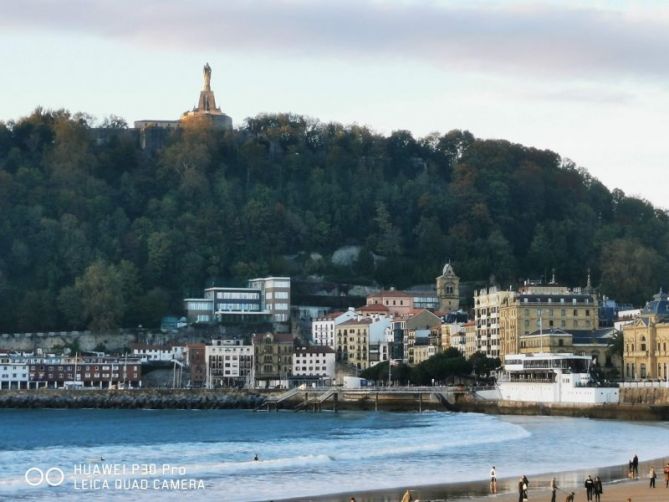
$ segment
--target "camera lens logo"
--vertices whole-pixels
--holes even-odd
[[[45,483],[49,486],[55,487],[63,484],[65,477],[63,470],[56,467],[52,467],[45,471],[36,467],[31,467],[25,473],[24,477],[27,484],[34,487],[43,485]]]

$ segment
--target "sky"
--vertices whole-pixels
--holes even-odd
[[[502,139],[553,151],[585,168],[609,187],[669,209],[666,161],[669,155],[669,2],[654,0],[618,1],[351,0],[1,0],[0,9],[0,121],[16,120],[38,107],[88,113],[100,120],[112,114],[134,121],[144,119],[174,119],[197,104],[205,61],[212,67],[212,86],[219,106],[238,124],[260,113],[292,112],[327,122],[364,125],[384,135],[403,128],[418,136],[464,128],[478,137]]]

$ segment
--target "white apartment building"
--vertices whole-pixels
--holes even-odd
[[[211,345],[205,345],[205,353],[207,384],[208,388],[246,385],[251,385],[253,365],[254,351],[252,345],[243,345],[241,340],[212,340]]]
[[[29,388],[29,367],[27,362],[20,362],[14,361],[9,358],[2,357],[0,360],[0,389],[14,389]]]
[[[135,344],[133,347],[133,355],[139,357],[142,362],[161,361],[184,361],[184,347],[178,346],[147,345],[143,344]]]
[[[311,346],[309,347],[302,347],[296,348],[293,354],[293,366],[292,373],[293,377],[307,377],[318,378],[322,380],[333,380],[335,376],[335,354],[334,350],[328,346]]]
[[[335,329],[337,325],[352,319],[356,319],[356,314],[353,308],[349,308],[346,312],[335,312],[329,313],[324,316],[319,318],[312,322],[312,340],[314,344],[322,346],[327,346],[335,350]]]

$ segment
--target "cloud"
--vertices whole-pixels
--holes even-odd
[[[257,0],[184,2],[180,0],[115,0],[96,2],[85,0],[26,0],[1,3],[0,26],[11,29],[59,30],[101,37],[156,48],[267,54],[278,56],[349,59],[358,62],[382,60],[396,64],[399,72],[403,61],[427,63],[441,68],[500,74],[524,78],[603,80],[624,78],[666,80],[669,76],[669,67],[664,63],[669,45],[669,15],[661,8],[625,10],[581,7],[575,4],[547,4],[399,2],[364,0]]]

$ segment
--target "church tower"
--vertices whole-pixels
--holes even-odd
[[[436,278],[436,284],[437,296],[439,299],[440,311],[446,313],[459,310],[459,278],[455,273],[450,261],[444,266],[442,275]]]

